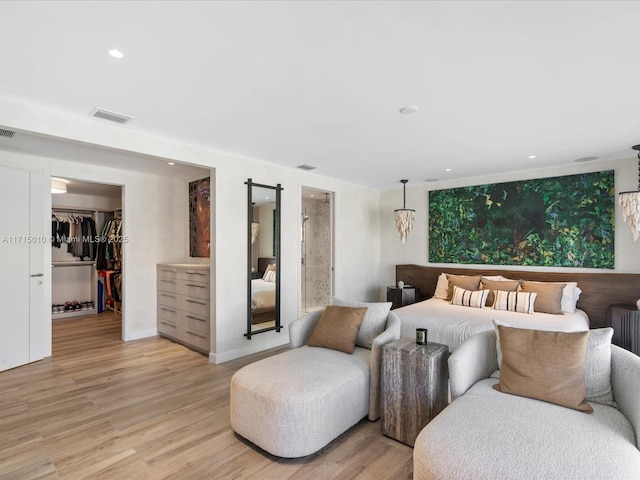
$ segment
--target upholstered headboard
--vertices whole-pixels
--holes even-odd
[[[433,267],[409,264],[396,266],[396,281],[402,280],[405,284],[414,285],[419,289],[421,300],[431,298],[435,290],[439,274],[443,272],[461,275],[502,275],[509,278],[536,281],[564,282],[571,281],[577,282],[582,293],[577,304],[578,308],[586,312],[589,317],[591,328],[598,328],[608,326],[608,309],[611,304],[635,304],[640,297],[640,274],[553,272],[540,272],[486,268],[477,269],[463,268]]]
[[[276,264],[276,259],[272,257],[259,257],[258,260],[258,272],[265,272],[268,264]]]

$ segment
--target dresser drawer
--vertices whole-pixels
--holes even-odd
[[[183,335],[183,340],[195,348],[208,352],[210,351],[210,346],[209,335],[199,331],[192,329],[187,328]]]
[[[184,317],[184,321],[183,325],[186,325],[187,330],[195,331],[209,335],[210,329],[209,317],[197,315],[193,313],[181,312],[181,315]]]
[[[192,297],[178,296],[178,309],[183,311],[189,314],[194,314],[198,316],[203,317],[209,318],[210,314],[210,308],[209,301]]]
[[[157,304],[157,315],[159,319],[161,319],[173,322],[175,325],[179,320],[179,312],[176,308],[164,306],[165,305]]]
[[[178,272],[178,269],[173,267],[163,266],[158,266],[157,269],[157,275],[159,279],[161,277],[170,280],[176,280]]]
[[[162,277],[158,273],[157,282],[157,287],[159,291],[174,293],[178,293],[178,283],[177,285],[178,280]]]
[[[177,301],[178,295],[175,293],[171,293],[163,291],[158,291],[157,295],[157,299],[158,305],[161,305],[172,308],[177,308],[178,300]]]
[[[210,274],[209,270],[201,269],[182,269],[177,271],[177,278],[183,280],[194,281],[208,284],[210,281]]]
[[[208,300],[210,297],[210,288],[209,283],[198,282],[198,281],[178,279],[177,282],[177,293],[190,297]]]
[[[169,320],[159,318],[157,323],[157,327],[158,333],[170,336],[177,339],[179,338],[179,332],[178,327],[176,323]]]

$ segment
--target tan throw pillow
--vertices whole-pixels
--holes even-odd
[[[347,353],[353,353],[355,348],[356,340],[359,330],[367,310],[365,307],[359,308],[340,306],[327,306],[317,325],[307,343],[308,346],[322,347],[341,351]]]
[[[451,304],[454,305],[464,306],[478,308],[484,308],[489,291],[484,290],[471,291],[455,286],[453,288],[453,294]]]
[[[585,354],[589,332],[557,332],[512,328],[498,325],[502,355],[502,362],[500,368],[500,382],[493,387],[502,392],[540,400],[588,413],[594,412],[592,408],[586,401],[585,368]]]
[[[506,291],[517,291],[520,284],[520,280],[505,280],[497,281],[491,280],[485,277],[482,277],[481,284],[481,288],[489,290],[486,305],[488,306],[492,306],[494,302],[494,298],[493,290]]]
[[[537,293],[537,296],[535,304],[535,311],[538,312],[553,314],[562,314],[562,309],[561,300],[566,283],[542,282],[538,282],[522,280],[521,285],[522,291],[529,292],[533,292]]]
[[[449,283],[448,287],[447,296],[446,300],[450,301],[452,297],[453,293],[453,287],[457,286],[464,289],[474,291],[478,290],[480,285],[481,277],[480,275],[476,276],[462,276],[447,274],[447,278]]]
[[[374,339],[383,332],[385,332],[387,320],[392,304],[391,302],[359,302],[340,299],[333,297],[331,304],[333,305],[351,307],[366,307],[367,311],[365,315],[356,339],[356,345],[369,349],[371,349]]]

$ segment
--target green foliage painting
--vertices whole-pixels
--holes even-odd
[[[605,171],[567,176],[439,190],[429,192],[429,262],[446,263],[600,268],[614,269],[614,171]]]

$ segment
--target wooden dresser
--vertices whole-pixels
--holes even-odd
[[[207,353],[211,352],[210,339],[210,270],[209,265],[195,264],[157,264],[157,329],[159,334],[202,352]]]

